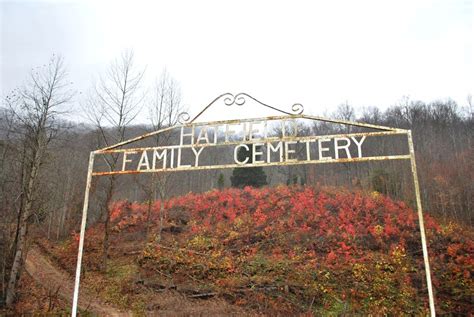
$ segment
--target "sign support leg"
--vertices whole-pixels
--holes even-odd
[[[426,277],[429,299],[430,313],[432,317],[436,316],[435,309],[433,292],[431,278],[430,267],[426,240],[421,199],[420,193],[419,184],[417,173],[415,156],[411,130],[407,132],[409,149],[411,160],[410,158],[414,183],[419,223],[421,238],[423,255]]]
[[[87,215],[89,199],[89,195],[91,184],[93,167],[94,163],[94,152],[91,152],[90,154],[88,170],[84,200],[82,216],[79,244],[76,270],[74,291],[73,300],[72,311],[71,316],[74,317],[77,315],[77,309],[79,293],[79,289],[81,269],[83,251],[85,232],[87,219]]]

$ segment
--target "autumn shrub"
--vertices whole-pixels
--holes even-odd
[[[269,314],[295,314],[302,313],[419,315],[428,313],[428,302],[417,214],[403,202],[393,200],[376,192],[350,192],[336,188],[319,189],[307,186],[282,186],[274,188],[253,188],[216,190],[201,194],[189,194],[166,201],[164,210],[185,217],[185,221],[170,220],[167,224],[179,225],[183,229],[177,233],[170,233],[159,243],[150,239],[137,259],[140,270],[171,278],[174,285],[187,285],[186,289],[222,297],[235,304]],[[438,313],[462,314],[474,310],[472,299],[474,285],[471,278],[474,265],[474,247],[472,230],[453,223],[441,224],[425,214],[425,221]],[[147,205],[117,202],[113,209],[114,234],[143,230]],[[151,219],[154,224],[159,224],[159,202],[155,202]]]

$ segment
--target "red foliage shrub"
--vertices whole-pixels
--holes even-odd
[[[165,201],[165,211],[180,210],[189,214],[189,220],[183,233],[168,238],[166,248],[150,243],[141,255],[140,264],[143,269],[150,269],[193,281],[200,280],[237,303],[258,307],[272,307],[267,313],[296,313],[329,311],[338,314],[358,312],[376,314],[423,314],[427,312],[427,296],[417,215],[407,205],[376,193],[350,192],[339,189],[318,190],[311,187],[283,186],[275,188],[253,188],[217,190],[201,194],[190,194]],[[474,310],[470,297],[474,292],[472,279],[474,264],[472,230],[462,230],[455,224],[441,225],[425,214],[425,222],[439,313],[463,313]],[[146,218],[146,205],[116,202],[111,210],[115,230],[139,230]],[[152,208],[151,220],[157,225],[159,218],[159,201]]]

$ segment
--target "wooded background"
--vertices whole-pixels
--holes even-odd
[[[113,62],[81,102],[68,79],[68,74],[61,57],[53,56],[47,65],[33,70],[22,87],[4,97],[0,111],[0,267],[2,304],[10,305],[15,300],[15,291],[29,239],[28,229],[34,225],[35,232],[55,240],[61,240],[79,229],[89,152],[144,133],[175,125],[179,114],[184,110],[178,82],[165,72],[149,88],[143,78],[144,70],[135,66],[133,52],[127,52]],[[469,96],[465,104],[459,105],[449,99],[426,103],[406,98],[385,110],[374,107],[355,109],[349,104],[341,104],[334,113],[325,114],[333,118],[369,123],[412,130],[413,134],[424,209],[432,215],[473,225],[472,204],[474,196],[474,149],[473,145],[474,123],[474,104]],[[107,263],[108,240],[110,215],[108,207],[113,200],[149,201],[160,200],[190,192],[203,192],[230,186],[231,170],[209,170],[182,173],[116,176],[93,178],[88,223],[104,222],[104,270]],[[350,187],[379,192],[415,205],[409,161],[388,161],[365,163],[308,165],[264,168],[269,187],[283,183]],[[319,122],[307,122],[300,127],[303,134],[312,135],[358,132],[356,128]],[[406,150],[406,139],[381,139],[377,145],[369,145],[374,150],[378,148]],[[207,151],[205,159],[214,164],[224,155],[232,155],[232,149]],[[149,144],[167,145],[178,135],[169,133],[153,137]],[[120,162],[118,156],[108,156],[97,163],[112,171]],[[80,109],[86,119],[79,123],[72,120],[70,109]],[[137,114],[148,113],[149,123],[137,124]]]

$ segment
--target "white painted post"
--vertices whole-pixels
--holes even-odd
[[[420,192],[416,166],[414,147],[411,133],[411,129],[407,133],[409,148],[411,159],[411,165],[414,183],[418,215],[422,246],[427,285],[429,298],[430,313],[432,317],[436,316],[435,310],[434,297],[432,286],[430,268],[426,239],[424,225],[422,208]]]
[[[88,170],[86,185],[83,208],[80,236],[78,254],[76,271],[74,291],[73,299],[72,312],[71,316],[74,317],[77,315],[77,309],[79,293],[79,289],[81,269],[83,250],[84,241],[87,218],[87,215],[89,199],[89,195],[91,184],[93,167],[94,163],[94,152],[91,152],[90,154]]]

